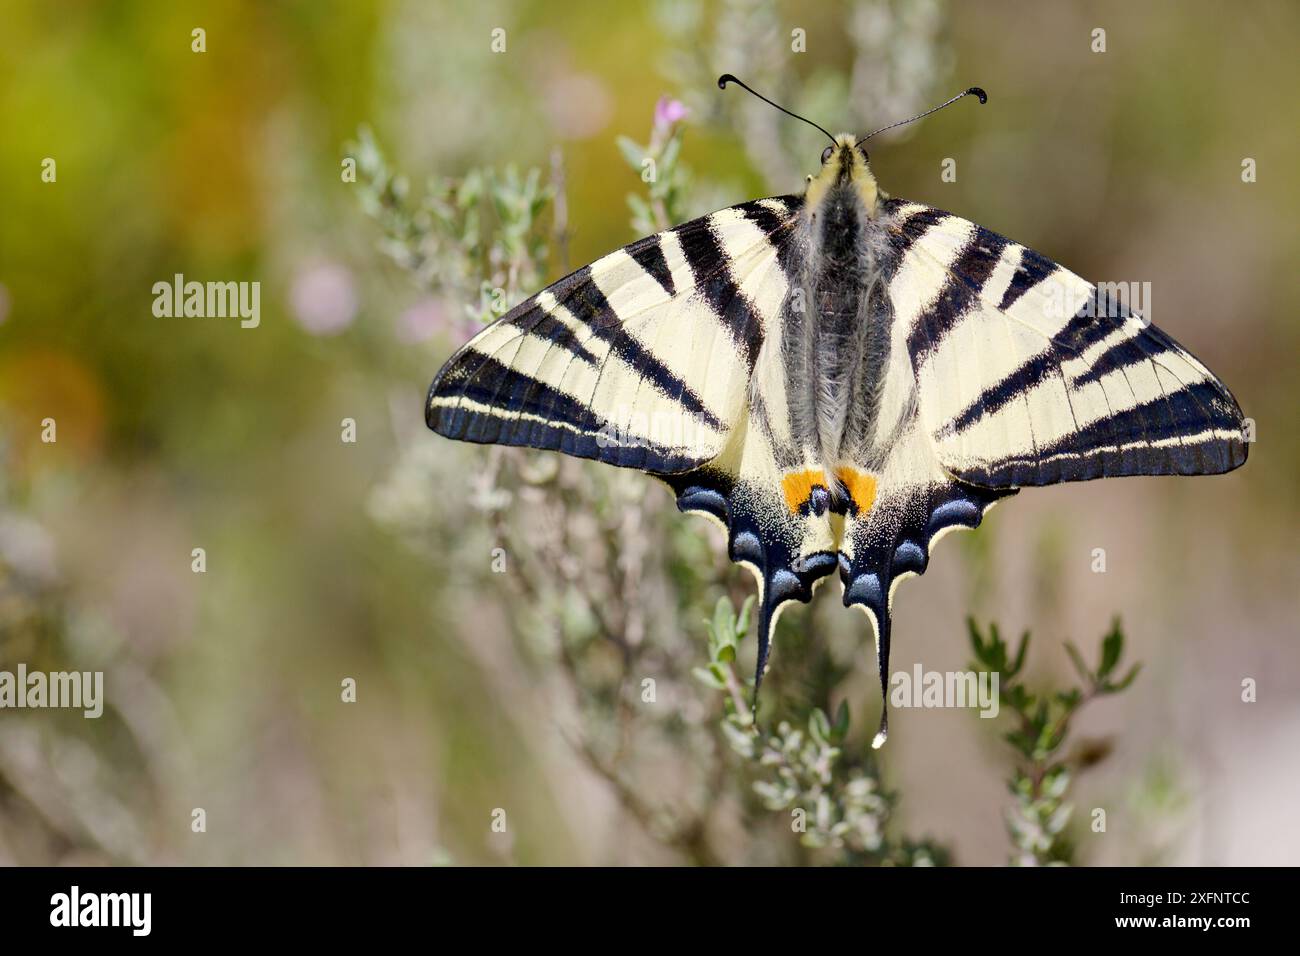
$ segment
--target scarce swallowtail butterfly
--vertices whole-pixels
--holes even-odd
[[[726,528],[730,558],[754,571],[759,595],[757,694],[777,617],[786,603],[810,601],[814,584],[838,571],[845,605],[863,608],[873,623],[882,696],[887,690],[893,589],[905,576],[924,573],[934,541],[953,528],[975,528],[991,505],[1022,487],[1127,475],[1192,475],[1225,473],[1246,461],[1242,411],[1225,385],[1178,343],[1095,287],[1038,253],[951,213],[889,196],[876,183],[862,137],[835,135],[793,113],[832,139],[804,192],[746,202],[644,238],[591,263],[522,302],[459,349],[432,382],[425,411],[429,428],[451,439],[553,450],[646,472],[668,483],[682,511],[703,514]],[[787,113],[728,74],[718,84],[734,82]],[[873,745],[886,739],[887,711]]]

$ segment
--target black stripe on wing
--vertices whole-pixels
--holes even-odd
[[[752,373],[765,337],[763,319],[740,288],[720,239],[712,227],[711,217],[705,216],[687,223],[674,230],[694,279],[695,293],[704,299],[740,349]],[[733,208],[758,227],[768,238],[775,250],[778,261],[788,281],[793,284],[797,271],[798,253],[793,242],[792,227],[795,221],[793,214],[802,203],[797,197],[780,197],[774,200],[755,200]],[[784,206],[784,215],[773,209],[773,205]]]
[[[1117,326],[1095,318],[1104,312],[1098,311],[1100,301],[1095,288],[1093,295],[1052,339],[1047,347],[994,384],[989,386],[962,411],[937,431],[940,436],[961,432],[985,416],[996,412],[1060,370],[1063,361],[1077,357],[1089,348],[1116,332]],[[1179,351],[1173,342],[1153,327],[1149,327],[1146,334],[1138,337],[1146,343],[1159,338],[1160,346],[1147,345],[1136,348],[1143,358],[1169,351]],[[1075,385],[1088,383],[1119,367],[1114,361],[1096,362],[1088,372],[1074,380]],[[1116,318],[1122,321],[1131,317],[1127,309],[1122,307]]]
[[[1132,407],[1113,410],[1057,441],[1036,445],[1032,455],[998,458],[980,465],[956,469],[955,474],[968,481],[993,486],[1023,486],[1121,476],[1220,474],[1240,466],[1247,457],[1241,410],[1223,382],[1211,377],[1173,389]],[[1181,368],[1189,354],[1163,331],[1151,325],[1141,325],[1126,307],[1094,288],[1090,297],[1043,350],[979,394],[964,410],[936,430],[937,439],[960,434],[1028,393],[1051,376],[1059,376],[1068,396],[1083,396],[1082,390],[1100,383],[1104,377],[1146,364],[1159,383],[1178,376],[1160,361],[1176,357]],[[1066,374],[1062,364],[1079,358],[1087,349],[1111,339],[1116,341],[1093,358],[1086,369],[1074,377]]]
[[[516,316],[508,323],[537,336],[547,339],[593,367],[598,366],[599,362],[596,356],[585,347],[578,338],[574,330],[541,307],[534,296],[520,306]]]
[[[803,207],[803,200],[801,196],[789,195],[768,200],[752,201],[736,207],[740,212],[773,240],[776,248],[778,261],[782,268],[788,283],[793,286],[800,282],[802,266],[802,252],[791,233],[797,221],[794,215]],[[783,207],[779,212],[774,206]]]
[[[988,388],[959,414],[936,432],[940,436],[960,432],[983,418],[996,412],[1011,402],[1021,398],[1026,391],[1040,383],[1053,374],[1059,373],[1060,358],[1048,349],[1029,360],[994,385]]]
[[[914,358],[927,354],[969,311],[978,306],[985,285],[1000,261],[1009,241],[991,231],[975,225],[972,235],[962,248],[951,267],[938,294],[919,315],[909,333],[907,344],[909,352]],[[891,242],[899,258],[930,228],[942,221],[945,215],[930,216],[931,209],[907,218],[899,228],[890,232]]]
[[[553,286],[552,293],[570,313],[583,322],[629,366],[638,370],[646,381],[664,395],[680,403],[682,407],[712,428],[719,429],[723,427],[717,415],[707,407],[693,389],[628,331],[591,274],[591,266],[586,266],[564,281],[569,283],[562,293]]]
[[[1029,291],[1046,280],[1056,272],[1059,267],[1053,261],[1026,247],[1021,247],[1022,251],[1020,263],[997,308],[1004,312]]]
[[[619,433],[585,404],[488,356],[478,355],[481,360],[472,370],[465,364],[451,365],[434,384],[427,407],[427,424],[433,431],[450,438],[478,443],[531,447],[546,450],[555,450],[616,465],[670,473],[698,466],[699,461],[680,450],[642,441],[620,443]],[[491,413],[461,404],[433,405],[434,396],[457,395],[479,406],[491,406]]]
[[[949,216],[946,212],[930,207],[919,207],[897,221],[897,225],[890,236],[890,241],[900,259],[930,228]],[[882,215],[891,218],[898,217],[903,209],[911,204],[899,199],[890,199],[881,204]]]
[[[1147,326],[1136,334],[1131,334],[1107,348],[1091,360],[1089,369],[1073,381],[1079,386],[1097,381],[1109,374],[1168,354],[1181,355],[1184,350],[1161,330],[1153,326]],[[1109,323],[1094,320],[1094,326],[1104,326]],[[1131,317],[1125,308],[1120,320]]]
[[[676,288],[666,258],[662,252],[660,236],[656,234],[644,238],[626,247],[626,251],[664,290],[670,297],[676,295]]]
[[[1217,382],[1203,381],[1100,419],[1055,442],[1038,446],[1033,456],[1003,458],[984,465],[962,468],[959,473],[964,480],[993,487],[1041,485],[1098,478],[1144,475],[1200,475],[1225,473],[1243,464],[1247,456],[1241,414],[1234,401],[1225,401],[1224,391]]]

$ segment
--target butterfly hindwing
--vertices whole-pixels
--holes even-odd
[[[791,333],[793,296],[787,298],[756,362],[746,411],[724,453],[709,466],[669,479],[682,511],[701,513],[720,521],[728,532],[728,557],[752,570],[758,582],[758,600],[756,686],[761,682],[776,621],[783,607],[791,601],[808,602],[816,582],[836,569],[838,543],[831,523],[830,500],[821,472],[810,467],[791,427],[785,342]],[[801,268],[801,249],[788,249],[785,263],[791,287],[797,283]]]

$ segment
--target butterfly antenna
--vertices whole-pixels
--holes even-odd
[[[875,130],[859,138],[857,142],[862,142],[883,131],[913,122],[948,106],[968,95],[976,95],[981,104],[986,103],[988,98],[986,92],[980,87],[971,87],[937,106],[904,120],[893,123]]]
[[[753,95],[784,113],[809,125],[819,130],[830,139],[832,144],[836,143],[835,137],[820,125],[777,104],[751,88],[732,74],[724,74],[718,78],[718,87],[725,90],[729,81],[735,83]]]

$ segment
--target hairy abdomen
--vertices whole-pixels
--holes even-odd
[[[888,307],[875,251],[874,230],[878,228],[867,215],[854,189],[834,188],[809,218],[809,251],[802,283],[802,297],[807,306],[802,320],[789,324],[793,340],[787,344],[787,391],[791,398],[792,425],[808,456],[829,473],[839,464],[867,465],[879,401],[879,389],[888,357]]]

